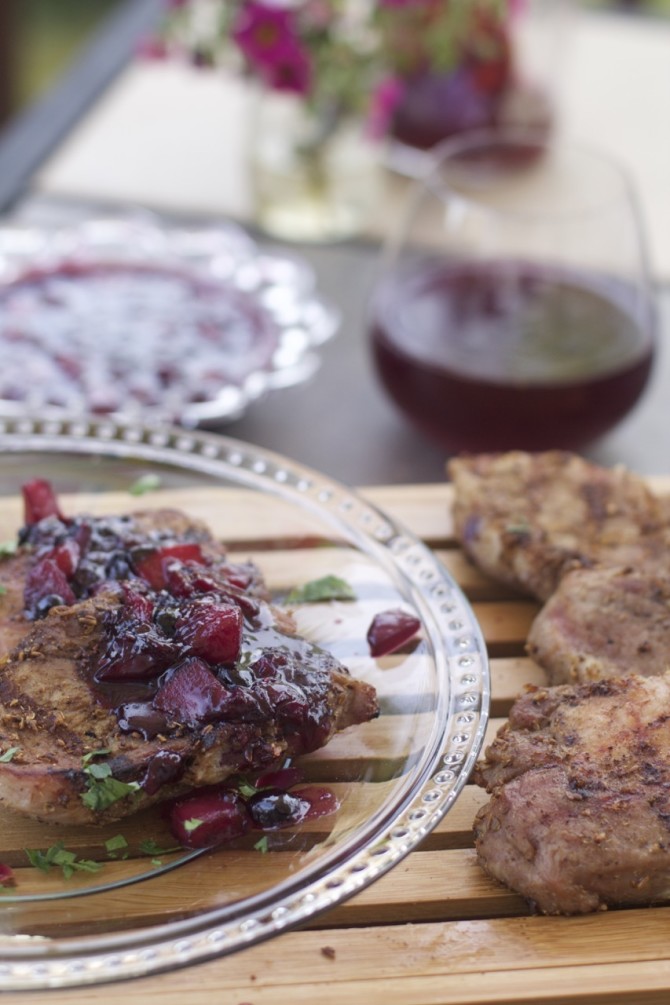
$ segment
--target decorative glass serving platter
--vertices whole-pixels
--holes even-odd
[[[335,334],[339,321],[338,312],[318,294],[312,269],[300,257],[266,252],[234,224],[178,228],[147,215],[130,218],[97,218],[67,227],[5,227],[0,236],[0,415],[107,414],[145,421],[171,422],[190,427],[236,418],[260,395],[309,379],[319,364],[318,347]]]
[[[462,790],[482,744],[488,714],[489,678],[485,644],[470,606],[446,570],[419,540],[354,492],[283,457],[224,437],[169,427],[138,425],[106,419],[0,419],[0,541],[12,540],[22,523],[21,484],[37,477],[51,480],[67,513],[111,514],[173,505],[206,522],[236,560],[257,562],[277,603],[293,589],[325,576],[337,576],[353,587],[354,599],[293,603],[299,633],[338,658],[358,678],[376,687],[381,713],[377,719],[345,729],[323,747],[295,763],[307,782],[330,792],[338,810],[259,837],[256,831],[208,851],[176,847],[159,805],[109,825],[93,827],[46,824],[1,809],[0,862],[11,869],[14,883],[0,889],[0,984],[9,990],[89,984],[143,975],[230,953],[302,923],[357,893],[399,863],[443,818]],[[400,608],[420,619],[419,636],[390,655],[372,658],[366,636],[374,614]],[[137,485],[152,489],[137,498]]]

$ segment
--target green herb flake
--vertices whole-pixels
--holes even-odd
[[[93,873],[97,872],[102,868],[102,864],[91,860],[77,858],[76,853],[66,850],[61,842],[43,851],[38,849],[25,849],[26,856],[32,866],[44,872],[48,872],[52,867],[59,867],[62,871],[64,878],[69,879],[76,872],[84,872]]]
[[[286,603],[314,603],[332,600],[352,601],[356,599],[356,595],[351,585],[339,577],[332,575],[328,575],[308,582],[302,586],[294,589],[286,597]]]
[[[128,842],[123,835],[119,834],[111,838],[105,842],[105,847],[108,853],[111,858],[118,858],[120,853],[126,853],[121,855],[121,857],[127,857]]]
[[[0,596],[5,595],[7,592],[7,587],[2,584],[0,584]]]
[[[112,776],[110,765],[106,762],[100,763],[90,760],[96,756],[101,756],[108,753],[107,748],[89,753],[82,758],[83,771],[86,776],[87,790],[79,795],[85,806],[95,812],[101,812],[114,803],[138,791],[141,786],[136,782],[124,782]]]
[[[130,495],[137,496],[141,496],[147,493],[157,490],[161,485],[161,478],[156,474],[150,472],[139,477],[136,481],[132,483],[128,490]]]
[[[266,834],[254,844],[254,848],[261,853],[264,854],[268,852],[268,838]]]
[[[255,795],[255,794],[261,790],[246,781],[241,781],[237,786],[237,790],[243,799],[248,799]]]
[[[187,833],[191,833],[201,827],[204,822],[202,819],[192,818],[184,821],[184,828]]]
[[[7,749],[0,757],[0,763],[8,763],[12,761],[15,755],[21,748],[17,746],[15,746]]]
[[[18,542],[15,540],[0,541],[0,557],[8,557],[13,555],[16,553],[18,546]]]

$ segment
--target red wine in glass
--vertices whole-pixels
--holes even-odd
[[[653,359],[654,335],[648,300],[640,296],[639,288],[593,272],[521,261],[426,261],[389,273],[378,287],[372,304],[371,329],[373,356],[380,379],[392,398],[417,426],[451,452],[520,449],[579,449],[611,429],[635,406],[648,381]]]

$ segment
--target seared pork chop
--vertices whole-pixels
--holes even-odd
[[[568,452],[555,451],[533,454],[518,451],[453,459],[447,467],[455,488],[454,515],[455,529],[466,553],[481,569],[496,579],[544,600],[553,593],[563,575],[571,569],[603,564],[670,571],[667,551],[670,534],[666,506],[650,492],[643,481],[621,468],[605,469]]]
[[[670,670],[670,578],[655,577],[642,571],[604,566],[600,568],[575,570],[565,575],[532,624],[527,641],[527,650],[532,659],[546,670],[550,684],[594,680],[631,674],[654,675]]]
[[[478,857],[486,872],[533,902],[541,912],[552,914],[586,913],[611,905],[637,905],[670,900],[670,673],[655,677],[635,676],[591,683],[532,690],[518,700],[475,773],[475,780],[491,792],[491,800],[477,813],[474,830]]]
[[[44,820],[72,823],[95,823],[115,819],[198,786],[222,783],[232,775],[263,769],[289,756],[307,753],[327,743],[334,732],[379,714],[374,688],[353,678],[333,656],[295,635],[291,614],[271,605],[263,577],[252,563],[232,563],[204,526],[173,510],[159,510],[119,517],[64,517],[43,483],[36,483],[38,503],[20,536],[22,554],[16,561],[8,613],[23,608],[21,640],[0,663],[0,751],[12,755],[0,764],[0,800],[12,808]]]

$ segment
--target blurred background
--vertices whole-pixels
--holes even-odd
[[[0,5],[0,122],[5,122],[44,94],[65,70],[110,15],[124,4],[124,0],[1,0]],[[587,9],[626,11],[637,15],[670,18],[670,0],[582,0],[581,5]]]
[[[123,0],[3,0],[0,4],[0,118],[4,122],[44,94],[63,72],[109,15],[122,4]]]

